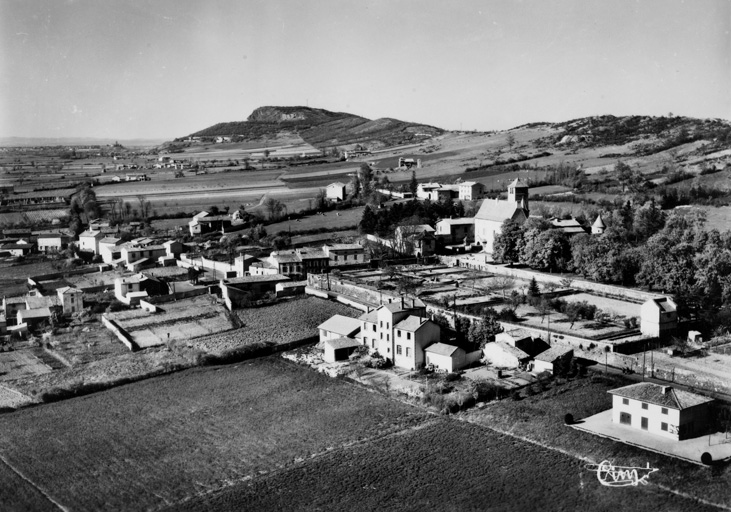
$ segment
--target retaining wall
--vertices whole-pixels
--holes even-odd
[[[109,320],[104,314],[101,317],[102,322],[112,333],[116,335],[119,340],[123,342],[132,352],[138,349],[137,345],[133,340],[131,336],[123,329],[117,325],[115,321]]]

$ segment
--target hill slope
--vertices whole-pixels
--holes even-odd
[[[224,136],[246,141],[275,137],[282,132],[296,133],[306,142],[314,146],[322,147],[361,144],[371,149],[420,141],[443,133],[443,130],[432,126],[386,118],[371,120],[356,115],[300,106],[292,107],[265,106],[258,108],[244,121],[220,123],[194,133],[189,137],[211,137]]]

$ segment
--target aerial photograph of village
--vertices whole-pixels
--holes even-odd
[[[731,4],[729,0],[468,0],[457,2],[430,0],[0,0],[0,511],[714,511],[731,509]]]

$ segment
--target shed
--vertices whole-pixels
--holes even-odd
[[[573,348],[560,345],[554,345],[547,350],[537,355],[532,363],[531,371],[536,374],[547,371],[553,374],[559,375],[567,371],[573,357]]]
[[[323,360],[330,363],[338,361],[347,360],[349,357],[360,345],[358,341],[350,338],[342,337],[341,338],[329,339],[324,342],[324,351]]]
[[[524,351],[504,340],[497,340],[494,342],[487,343],[483,349],[483,358],[486,363],[498,368],[518,368],[527,363],[530,359],[530,355]]]
[[[432,364],[435,369],[448,372],[452,372],[461,368],[466,365],[466,354],[464,350],[456,346],[450,345],[439,342],[428,347],[424,350],[426,358],[426,365]]]
[[[361,321],[358,319],[336,314],[318,326],[321,342],[328,340],[332,340],[342,338],[353,338],[361,331]]]

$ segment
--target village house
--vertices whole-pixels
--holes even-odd
[[[101,230],[86,230],[79,235],[79,250],[84,251],[91,252],[96,255],[99,254],[99,242],[105,237]]]
[[[146,277],[140,274],[115,279],[115,297],[120,301],[128,305],[139,304],[139,300],[148,296],[147,292],[143,290],[142,283]]]
[[[12,243],[7,243],[0,245],[0,252],[6,252],[13,256],[19,257],[28,255],[33,251],[34,244],[26,240],[22,239],[16,242]]]
[[[349,338],[354,339],[361,329],[361,320],[336,314],[318,326],[320,339],[320,342],[342,338]]]
[[[44,308],[25,309],[17,311],[17,325],[27,324],[29,330],[35,330],[45,324],[49,323],[53,314],[50,307],[42,307]]]
[[[470,181],[459,183],[459,190],[458,199],[465,201],[475,201],[482,198],[483,192],[483,185],[480,183]]]
[[[475,241],[474,230],[474,218],[468,217],[469,218],[445,219],[439,220],[436,224],[436,237],[443,245],[451,245],[470,244]]]
[[[343,201],[347,196],[346,185],[340,182],[330,183],[326,188],[326,198],[329,200],[338,202],[339,201]]]
[[[9,326],[14,325],[17,319],[17,312],[21,310],[27,309],[25,297],[21,296],[5,297],[4,295],[2,305],[3,309],[3,313]]]
[[[232,224],[232,220],[230,216],[226,215],[210,215],[206,210],[194,215],[192,220],[188,223],[191,236],[198,234],[202,234],[216,231],[220,231],[222,234],[229,230]]]
[[[696,437],[705,433],[711,419],[710,409],[713,399],[670,386],[646,382],[642,382],[607,391],[612,395],[612,421],[617,424],[640,430],[674,440],[681,440]]]
[[[99,250],[99,255],[101,256],[104,263],[110,263],[121,258],[121,250],[119,246],[123,243],[120,238],[112,237],[105,237],[100,239],[98,244]]]
[[[661,338],[664,338],[672,334],[677,328],[677,304],[671,299],[667,297],[661,297],[659,298],[651,299],[642,304],[640,311],[640,329],[643,335]]]
[[[434,182],[427,183],[422,183],[418,184],[417,188],[416,197],[419,199],[430,199],[432,191],[439,189],[442,185],[438,183]]]
[[[341,266],[363,264],[367,262],[364,247],[358,244],[330,244],[323,246],[323,250],[329,259],[328,263],[330,267],[337,267]]]
[[[358,341],[351,338],[341,337],[342,338],[329,339],[322,342],[323,348],[323,361],[330,363],[347,360],[349,357],[360,345]]]
[[[450,185],[443,185],[438,188],[434,189],[429,192],[429,200],[436,202],[444,202],[458,197],[460,185],[456,184]]]
[[[72,236],[68,234],[59,232],[43,232],[38,234],[37,239],[38,252],[47,253],[59,252],[67,248],[68,244],[73,240]]]
[[[311,248],[298,248],[298,249],[283,251],[273,251],[270,256],[259,262],[250,263],[249,271],[252,276],[274,275],[278,274],[286,276],[293,279],[300,280],[313,273],[326,273],[328,270],[329,256],[321,249]]]
[[[135,272],[147,266],[151,266],[155,265],[158,258],[167,254],[166,248],[162,245],[152,244],[137,245],[134,241],[120,246],[120,258],[123,264],[127,266],[128,270]]]
[[[58,297],[58,302],[63,315],[68,315],[83,311],[83,292],[79,289],[66,286],[68,287],[63,287],[56,290]]]
[[[509,219],[522,224],[529,218],[529,186],[520,179],[515,179],[508,187],[508,201],[497,199],[485,199],[475,217],[475,240],[482,245],[484,252],[493,253],[495,237],[501,232],[503,222]]]
[[[425,257],[433,255],[436,250],[436,242],[435,229],[430,226],[425,224],[413,225],[398,226],[394,233],[394,250],[403,254],[410,254],[418,257]]]
[[[425,317],[425,308],[420,305],[406,306],[403,301],[383,305],[361,316],[361,331],[359,335],[362,344],[368,347],[371,353],[377,352],[384,357],[392,361],[395,366],[412,370],[421,368],[425,362],[424,349],[428,346],[441,340],[441,330],[439,326]]]
[[[234,259],[234,265],[236,272],[237,277],[242,277],[248,274],[250,269],[251,264],[260,260],[255,256],[246,254],[242,254]]]

